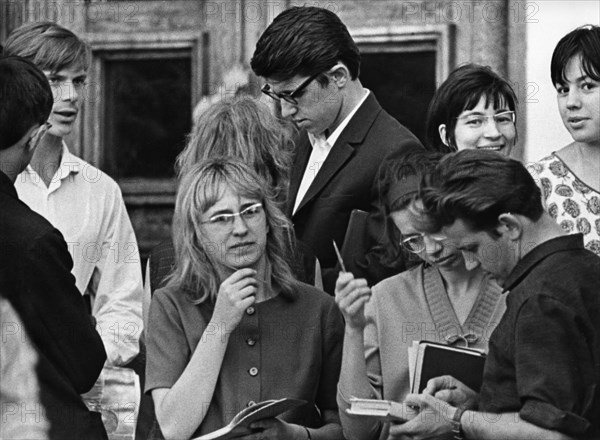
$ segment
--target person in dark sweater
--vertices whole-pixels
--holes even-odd
[[[106,359],[106,353],[92,317],[88,314],[71,272],[73,263],[62,235],[50,223],[19,200],[13,184],[17,176],[27,165],[36,147],[49,128],[47,121],[53,102],[52,93],[47,79],[35,65],[19,57],[0,58],[0,213],[0,271],[1,327],[15,329],[2,337],[0,402],[2,410],[0,421],[0,438],[83,439],[107,439],[100,414],[89,411],[79,395],[91,389],[98,376]]]

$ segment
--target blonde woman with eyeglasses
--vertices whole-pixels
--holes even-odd
[[[182,178],[176,202],[173,231],[177,266],[164,287],[158,290],[152,298],[148,327],[146,392],[152,394],[158,423],[166,439],[187,439],[212,432],[228,424],[239,411],[260,401],[287,397],[305,400],[306,404],[285,413],[281,416],[252,423],[253,433],[242,439],[342,439],[336,401],[336,386],[339,375],[343,329],[342,317],[332,297],[315,288],[295,280],[286,259],[291,255],[292,226],[278,207],[272,189],[246,164],[230,158],[203,161],[190,168]]]
[[[390,164],[382,180],[382,187],[387,195],[386,209],[397,230],[390,234],[398,246],[423,261],[418,265],[402,273],[384,280],[370,289],[364,279],[355,279],[351,273],[340,273],[336,285],[336,300],[345,318],[345,330],[342,367],[337,397],[345,439],[388,439],[389,425],[379,421],[346,414],[350,397],[383,399],[401,402],[410,391],[408,349],[414,341],[428,340],[447,344],[487,350],[488,339],[505,310],[504,297],[497,282],[473,260],[465,260],[462,253],[442,236],[430,235],[422,232],[428,220],[420,211],[421,205],[418,195],[420,176],[433,168],[440,156],[417,154],[405,161]],[[495,249],[489,249],[489,258],[496,258]]]

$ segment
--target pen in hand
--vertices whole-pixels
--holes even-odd
[[[333,246],[337,256],[338,261],[343,272],[347,272],[342,258],[339,250],[335,241],[334,239],[333,241]]]

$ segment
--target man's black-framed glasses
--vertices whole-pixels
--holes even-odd
[[[278,93],[273,91],[268,83],[265,83],[261,89],[261,92],[267,95],[273,99],[277,101],[284,100],[290,104],[295,105],[299,105],[295,97],[301,92],[314,80],[322,73],[320,72],[309,77],[305,80],[299,85],[293,91],[289,92]]]

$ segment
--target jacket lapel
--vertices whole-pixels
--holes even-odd
[[[297,209],[296,214],[300,212],[307,203],[318,195],[327,184],[354,154],[356,148],[360,147],[364,140],[371,126],[381,110],[381,107],[371,91],[369,96],[356,112],[337,140],[322,166]],[[292,194],[296,194],[305,170],[312,147],[307,135],[305,135],[306,142],[308,143],[308,148],[303,148],[304,151],[299,151],[298,154],[306,154],[302,167],[296,167],[293,172],[298,172],[297,182],[292,181],[291,185],[296,183],[295,187],[290,188]]]
[[[306,131],[302,131],[298,137],[294,155],[293,164],[291,171],[286,212],[289,218],[291,218],[296,196],[298,192],[304,172],[308,163],[309,158],[312,151],[312,147]]]

